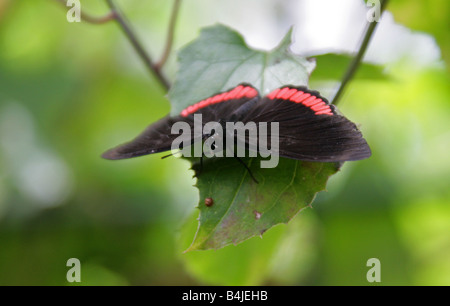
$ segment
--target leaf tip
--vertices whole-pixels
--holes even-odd
[[[283,38],[280,43],[278,48],[283,48],[287,50],[289,50],[289,49],[293,42],[294,42],[292,36],[293,38],[293,26],[291,26],[288,31]]]

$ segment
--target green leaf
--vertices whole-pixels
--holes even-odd
[[[334,163],[313,163],[281,158],[277,167],[273,169],[262,169],[258,158],[244,159],[253,174],[257,177],[258,183],[253,180],[246,169],[234,158],[219,158],[205,159],[201,171],[191,158],[197,178],[197,186],[200,192],[200,210],[199,225],[193,242],[187,250],[219,249],[229,244],[237,244],[251,237],[262,234],[276,224],[289,222],[302,208],[311,204],[317,192],[324,190],[327,178],[338,170],[338,165]],[[169,92],[169,99],[172,105],[172,115],[178,114],[186,107],[214,94],[231,88],[242,82],[252,83],[264,95],[274,89],[286,84],[299,85],[307,85],[311,73],[315,67],[315,61],[293,54],[289,49],[291,43],[291,30],[286,35],[278,46],[270,52],[254,50],[247,46],[241,35],[223,25],[216,25],[202,30],[200,36],[181,50],[179,54],[179,69],[176,80]],[[205,198],[213,198],[213,206],[205,206]]]
[[[187,251],[202,249],[217,249],[232,243],[236,244],[256,235],[260,235],[273,226],[280,223],[286,223],[290,220],[303,208],[311,204],[317,192],[325,189],[326,182],[330,176],[338,171],[339,163],[329,163],[307,162],[282,158],[276,168],[260,168],[260,158],[253,158],[244,160],[259,183],[254,182],[248,172],[237,160],[229,158],[214,158],[205,160],[198,176],[197,186],[200,191],[200,211],[199,226],[194,240]],[[206,206],[204,202],[205,198],[212,198],[214,203],[212,206]],[[199,171],[199,165],[194,163],[194,170]]]
[[[387,7],[393,14],[396,22],[401,23],[416,31],[426,32],[432,34],[441,48],[441,54],[447,65],[448,70],[450,66],[450,50],[449,27],[450,2],[447,0],[424,1],[420,0],[396,0],[389,2]]]
[[[311,75],[311,81],[322,80],[341,80],[344,74],[348,68],[353,57],[347,54],[339,54],[327,53],[313,56],[311,57],[316,59],[317,66]],[[383,71],[383,67],[379,65],[362,62],[359,66],[354,78],[355,79],[361,79],[378,80],[387,79],[387,75]]]
[[[291,53],[289,49],[292,31],[288,32],[277,48],[269,52],[255,50],[248,47],[240,34],[222,25],[203,28],[199,37],[180,51],[178,56],[179,68],[175,82],[169,92],[168,98],[171,102],[172,108],[171,115],[177,115],[186,107],[195,103],[218,92],[227,90],[242,82],[250,83],[260,91],[262,96],[274,89],[286,84],[299,85],[307,85],[310,74],[315,66],[315,62]]]
[[[264,239],[257,237],[250,239],[243,243],[236,246],[232,245],[217,250],[213,249],[199,252],[191,252],[183,253],[189,246],[192,242],[192,238],[196,231],[198,222],[197,219],[198,212],[190,216],[181,229],[178,242],[179,246],[178,250],[184,266],[189,273],[198,281],[206,285],[262,285],[265,280],[273,268],[273,259],[279,251],[288,235],[287,226],[276,226],[264,235]],[[308,244],[305,240],[300,239],[301,242]]]

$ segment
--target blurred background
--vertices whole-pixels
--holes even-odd
[[[381,265],[381,285],[450,285],[450,152],[449,24],[450,6],[449,1],[391,0],[364,59],[382,67],[384,76],[357,76],[347,89],[339,108],[351,120],[358,123],[373,152],[371,159],[345,164],[340,172],[330,179],[327,190],[318,195],[311,209],[302,210],[288,225],[278,225],[259,237],[218,250],[183,253],[195,236],[198,196],[187,161],[174,158],[161,160],[159,155],[115,162],[100,159],[101,152],[134,137],[152,122],[166,115],[171,109],[165,91],[147,71],[116,24],[69,23],[66,19],[67,8],[53,0],[0,0],[0,285],[68,285],[66,261],[77,257],[81,263],[81,285],[370,285],[366,278],[368,258],[379,258]],[[253,48],[272,49],[291,26],[295,26],[293,51],[307,55],[330,52],[353,52],[358,47],[369,7],[359,0],[333,1],[255,0],[241,1],[183,0],[177,24],[173,53],[163,71],[172,81],[176,74],[176,51],[197,36],[201,27],[220,22],[238,30]],[[122,8],[149,52],[157,60],[163,49],[172,1],[117,0],[118,5]],[[310,86],[331,98],[346,67],[334,61],[319,62],[317,73],[311,76]],[[82,0],[82,10],[96,16],[103,16],[109,11],[104,1]]]

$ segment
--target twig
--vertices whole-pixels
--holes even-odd
[[[372,38],[375,29],[378,23],[377,21],[367,22],[366,28],[367,28],[362,42],[359,48],[359,50],[355,57],[354,57],[342,79],[340,86],[333,99],[331,104],[337,105],[342,94],[349,81],[352,79],[359,66],[362,59],[365,53],[371,38]],[[388,0],[380,0],[380,18],[387,4]]]
[[[115,14],[112,12],[102,17],[94,17],[82,12],[80,18],[84,21],[95,24],[102,24],[110,21],[114,19],[115,19]]]
[[[166,45],[160,60],[155,64],[155,68],[159,70],[160,70],[167,60],[167,59],[169,55],[172,47],[174,36],[174,32],[178,13],[181,2],[181,0],[175,0],[173,6],[168,29]]]
[[[149,70],[159,81],[163,87],[167,90],[171,87],[169,82],[162,73],[159,68],[154,65],[152,60],[150,56],[144,49],[125,17],[117,7],[113,1],[114,0],[106,0],[107,3],[111,10],[111,12],[115,14],[115,19],[118,23],[135,50],[144,62],[144,63]]]
[[[102,24],[114,20],[118,23],[135,50],[153,76],[159,81],[166,91],[170,88],[170,84],[161,71],[162,66],[167,59],[172,44],[175,21],[180,2],[182,0],[176,0],[172,14],[169,29],[169,33],[165,50],[162,59],[156,64],[154,64],[150,55],[146,52],[129,23],[121,12],[112,0],[105,0],[111,10],[107,15],[100,17],[92,16],[82,11],[80,16],[83,21],[95,24]],[[65,6],[66,6],[67,0],[55,0]]]

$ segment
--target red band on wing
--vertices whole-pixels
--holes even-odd
[[[185,117],[189,115],[198,111],[198,110],[213,104],[219,103],[235,99],[245,98],[255,98],[258,94],[257,90],[250,86],[240,85],[232,89],[227,92],[220,93],[196,103],[188,107],[181,112],[181,116]]]
[[[282,96],[281,94],[279,98],[285,99],[289,99],[293,94],[297,93],[297,90],[295,89],[291,89],[287,90]]]
[[[266,96],[270,99],[281,99],[290,101],[296,103],[300,103],[314,111],[316,115],[332,115],[334,114],[330,105],[314,94],[294,88],[286,87],[281,88],[277,88]]]
[[[280,88],[278,88],[274,90],[266,96],[270,99],[275,99],[275,98],[279,92],[280,90]]]
[[[318,98],[312,95],[311,96],[301,102],[304,105],[311,108],[311,107],[317,103]]]

